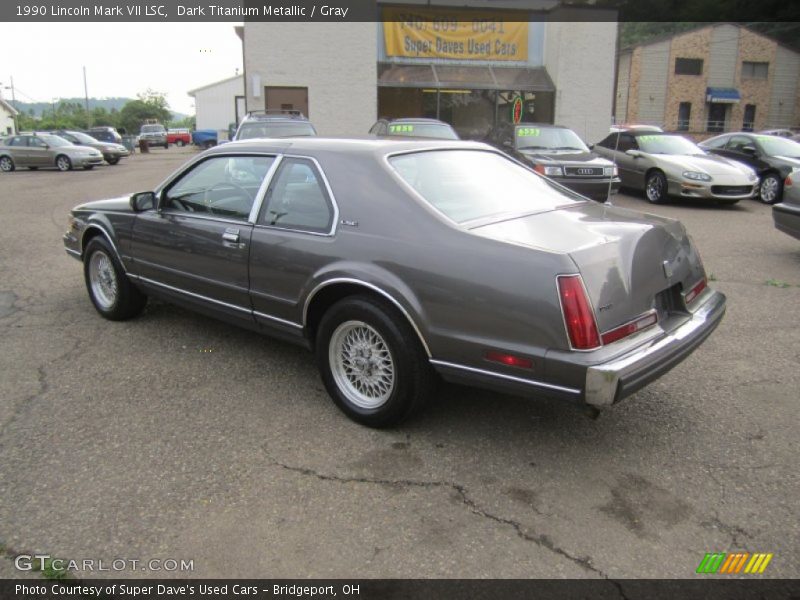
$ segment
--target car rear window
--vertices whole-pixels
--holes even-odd
[[[388,125],[387,135],[392,136],[416,137],[455,140],[460,139],[453,129],[449,125],[432,123],[392,123]]]
[[[497,153],[477,150],[437,150],[417,152],[390,157],[389,162],[400,176],[436,209],[452,220],[459,224],[494,218],[508,218],[512,216],[545,211],[586,200],[538,175],[529,169]]]
[[[166,131],[163,125],[144,125],[141,129],[142,133],[162,132]]]
[[[251,122],[242,125],[236,137],[237,140],[260,138],[308,137],[317,135],[314,129],[310,122]]]

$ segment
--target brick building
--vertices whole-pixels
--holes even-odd
[[[618,57],[618,73],[615,114],[616,121],[659,125],[670,131],[684,131],[700,140],[725,131],[754,130],[800,126],[800,53],[741,25],[720,23],[653,40],[621,50]]]

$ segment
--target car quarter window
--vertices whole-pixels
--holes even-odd
[[[167,188],[162,195],[161,209],[170,212],[176,212],[240,220],[247,220],[262,182],[275,158],[270,156],[215,156],[196,164]]]
[[[321,174],[313,162],[309,159],[297,158],[284,158],[267,191],[265,204],[259,217],[258,224],[274,227],[317,233],[327,233],[331,230],[334,210]]]

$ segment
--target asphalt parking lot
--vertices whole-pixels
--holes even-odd
[[[23,171],[0,175],[0,423],[0,539],[7,555],[36,552],[69,559],[192,559],[192,573],[124,572],[128,576],[261,577],[531,577],[691,578],[706,551],[774,552],[766,577],[800,577],[800,512],[797,459],[800,379],[800,242],[774,230],[769,207],[750,200],[731,207],[679,205],[649,206],[641,196],[619,196],[614,203],[682,219],[699,247],[713,285],[729,296],[728,313],[719,329],[701,348],[670,373],[595,420],[554,401],[507,397],[462,387],[442,386],[436,399],[421,416],[396,431],[372,431],[347,420],[327,398],[308,352],[162,303],[151,303],[142,317],[120,324],[100,319],[87,298],[80,264],[64,253],[61,240],[69,209],[82,201],[150,189],[192,155],[192,149],[169,148],[87,172]],[[11,560],[0,560],[0,577],[17,576]]]

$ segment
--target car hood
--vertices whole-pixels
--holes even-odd
[[[559,164],[576,163],[586,166],[593,166],[604,167],[613,165],[610,161],[591,152],[552,151],[534,150],[519,150],[519,153],[525,158],[537,163],[546,163],[550,162]]]
[[[131,211],[130,202],[131,194],[126,195],[114,198],[100,200],[88,202],[77,206],[74,210],[104,211],[125,212]]]
[[[682,155],[648,154],[655,162],[660,164],[665,167],[673,167],[673,171],[693,171],[706,173],[712,176],[720,176],[736,174],[742,174],[746,175],[752,172],[752,169],[741,163],[719,156],[710,154],[706,155]]]
[[[57,148],[51,148],[51,150],[63,151],[68,154],[83,155],[90,153],[95,153],[100,151],[97,147],[85,145],[71,145]]]
[[[680,285],[685,292],[701,279],[704,273],[700,259],[680,222],[658,216],[592,202],[587,202],[471,228],[471,233],[496,240],[569,255],[581,274],[601,331],[605,331],[637,317],[657,306],[657,295],[674,285]]]

